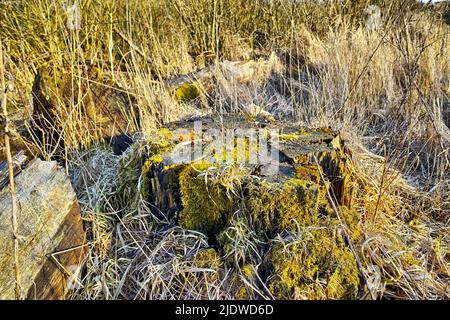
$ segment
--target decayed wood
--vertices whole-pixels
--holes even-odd
[[[331,185],[340,205],[351,207],[351,199],[352,191],[342,170],[345,159],[342,142],[339,133],[328,128],[323,128],[315,130],[296,126],[284,126],[280,124],[268,123],[261,126],[267,129],[273,129],[284,135],[293,135],[289,140],[279,140],[277,146],[269,146],[274,148],[272,156],[278,153],[277,160],[278,170],[276,174],[267,175],[267,168],[272,164],[251,165],[247,163],[243,164],[253,169],[252,175],[275,182],[283,183],[285,179],[294,176],[297,167],[315,165],[314,157],[320,158],[320,165]],[[168,217],[175,217],[182,209],[179,176],[185,165],[200,159],[195,158],[190,140],[183,142],[176,147],[186,146],[186,151],[178,150],[184,157],[184,165],[174,161],[170,153],[161,154],[162,161],[158,163],[152,163],[147,173],[149,194],[149,201],[153,206],[155,216],[164,211]],[[247,122],[241,117],[235,118],[231,116],[222,118],[220,123],[211,117],[193,118],[179,121],[166,125],[169,130],[183,129],[187,132],[193,132],[194,122],[201,121],[203,135],[200,141],[204,147],[213,141],[206,133],[210,128],[219,130],[236,128],[245,129],[253,128],[256,124]]]
[[[66,279],[81,263],[83,254],[82,246],[84,239],[83,225],[80,216],[80,211],[75,194],[69,180],[62,169],[54,162],[48,162],[35,159],[16,177],[16,186],[17,202],[20,208],[20,213],[17,218],[18,226],[18,234],[21,240],[19,252],[20,270],[23,292],[28,298],[45,299],[64,299],[67,292],[68,286]],[[0,299],[14,299],[14,279],[12,249],[13,251],[13,240],[10,217],[12,208],[8,188],[4,188],[0,193]],[[54,255],[55,259],[51,259],[51,254],[60,251],[64,252]]]
[[[71,105],[75,104],[80,106],[79,115],[83,120],[83,127],[74,133],[76,140],[82,144],[88,144],[93,141],[97,141],[118,135],[133,134],[139,125],[139,115],[135,98],[128,92],[119,88],[93,81],[73,81],[71,74],[63,74],[60,80],[56,81],[51,77],[49,70],[43,69],[38,71],[35,77],[32,90],[33,100],[33,113],[30,125],[32,140],[41,147],[41,155],[47,158],[50,154],[50,159],[64,162],[65,156],[65,149],[72,146],[66,142],[61,121],[70,115],[65,113],[64,108],[60,108],[60,104],[67,106],[66,110],[72,110]],[[81,92],[79,99],[77,95],[73,96],[73,92]]]
[[[27,161],[27,156],[26,156],[24,151],[20,151],[20,152],[13,156],[13,168],[14,176],[18,175],[21,172],[25,165]],[[9,180],[8,164],[7,161],[1,161],[0,164],[0,190],[2,189],[8,184]]]
[[[214,78],[219,73],[229,81],[234,81],[241,84],[249,83],[256,80],[258,73],[264,72],[266,73],[270,73],[274,67],[277,57],[273,52],[272,55],[266,60],[262,59],[257,61],[253,60],[243,61],[231,61],[225,60],[217,64],[210,65],[191,73],[164,80],[164,85],[169,89],[174,89],[186,83],[194,81],[201,83],[204,87],[211,87]]]

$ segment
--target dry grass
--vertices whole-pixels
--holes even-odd
[[[79,89],[95,85],[118,89],[134,99],[139,110],[128,118],[130,125],[125,131],[140,132],[141,142],[122,156],[115,156],[107,148],[90,146],[103,137],[96,125],[86,120],[87,103],[82,89],[71,94],[79,98],[66,101],[60,96],[57,118],[64,137],[69,171],[83,209],[91,245],[82,282],[84,287],[74,292],[74,299],[220,299],[233,298],[244,289],[249,298],[274,298],[259,275],[264,247],[248,220],[235,218],[226,233],[235,243],[220,261],[210,261],[203,267],[196,259],[196,254],[209,248],[206,235],[172,226],[163,212],[157,218],[139,192],[142,181],[138,164],[133,162],[151,139],[154,128],[185,116],[210,112],[239,112],[255,104],[283,121],[313,126],[330,126],[341,131],[352,154],[355,174],[366,187],[357,202],[365,241],[355,244],[371,287],[378,298],[421,299],[450,298],[450,240],[449,236],[450,198],[450,122],[450,27],[439,20],[442,10],[420,8],[408,1],[360,1],[356,4],[295,5],[294,1],[198,0],[143,1],[87,0],[80,1],[83,26],[77,31],[67,29],[64,1],[29,0],[0,2],[0,36],[5,39],[7,55],[6,68],[10,89],[8,106],[19,131],[25,131],[32,111],[31,87],[37,69],[51,70],[53,76],[65,75]],[[212,79],[201,98],[192,103],[179,104],[167,88],[167,79],[183,74],[192,74],[206,66],[212,66]],[[229,78],[219,62],[250,59],[258,71],[246,84]],[[239,187],[244,175],[239,168],[229,167],[222,172],[212,170],[204,178],[223,184],[233,196],[241,196]],[[364,8],[370,3],[384,4],[385,29],[369,30],[364,25]],[[125,166],[138,168],[127,184],[116,178]],[[285,243],[301,242],[300,232]],[[367,291],[360,298],[368,298]]]

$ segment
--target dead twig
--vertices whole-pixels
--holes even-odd
[[[11,135],[11,125],[9,121],[7,109],[7,90],[8,88],[6,84],[4,72],[4,67],[2,43],[0,39],[0,85],[3,92],[1,102],[3,114],[5,130],[5,151],[8,164],[9,178],[9,185],[12,201],[12,224],[14,243],[14,262],[15,284],[15,295],[18,300],[22,298],[21,291],[21,281],[19,263],[19,245],[18,226],[17,219],[18,209],[16,199],[14,179],[14,166],[11,153],[10,139]]]

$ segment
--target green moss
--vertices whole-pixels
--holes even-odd
[[[359,272],[353,255],[347,247],[339,231],[342,226],[341,222],[331,208],[327,199],[326,190],[321,181],[317,167],[313,165],[298,165],[296,169],[296,176],[283,182],[256,181],[248,187],[246,206],[255,227],[264,231],[270,237],[280,234],[285,236],[273,242],[265,259],[265,264],[269,274],[269,288],[275,297],[282,299],[292,299],[296,298],[311,299],[331,299],[356,298],[359,286]],[[360,240],[361,236],[358,212],[344,207],[340,208],[341,216],[348,226],[350,237],[355,242]]]
[[[240,287],[238,291],[237,291],[235,295],[235,299],[240,300],[247,300],[249,299],[249,295],[247,290],[248,289],[244,287]]]
[[[320,186],[317,182],[317,172],[315,168],[311,167],[304,167],[298,170],[297,176],[283,183],[263,181],[256,181],[248,186],[247,208],[255,225],[271,234],[288,230],[295,230],[298,225],[303,226],[316,223],[322,211],[330,210],[326,198],[325,189]]]
[[[175,183],[167,189],[178,190],[181,197],[181,211],[178,216],[178,223],[181,227],[202,232],[209,236],[215,236],[220,252],[225,255],[222,259],[213,248],[202,250],[189,260],[194,259],[194,265],[200,268],[223,268],[222,264],[242,267],[234,274],[229,287],[237,299],[247,299],[253,297],[252,288],[247,284],[255,281],[256,269],[247,263],[254,260],[245,252],[237,256],[235,249],[242,243],[255,243],[255,241],[247,241],[247,235],[251,234],[259,240],[269,241],[270,245],[264,257],[263,268],[265,272],[259,276],[268,275],[267,286],[274,296],[281,299],[303,298],[312,299],[332,299],[355,298],[360,286],[359,272],[354,257],[347,247],[339,231],[343,226],[329,205],[325,189],[316,164],[295,164],[295,177],[284,180],[260,180],[247,177],[243,182],[245,194],[241,207],[236,206],[238,198],[230,198],[223,184],[207,179],[208,175],[203,174],[208,168],[218,165],[207,162],[198,162],[188,165],[164,166],[161,153],[155,153],[143,164],[142,171],[146,177],[152,168],[173,173],[164,184]],[[336,186],[345,184],[341,172],[346,173],[346,163],[342,161],[340,153],[336,152],[332,155],[320,156],[318,161],[324,164],[324,175],[332,178],[327,186],[336,190]],[[361,235],[358,212],[341,205],[340,211],[349,228],[350,238],[355,242],[360,241]],[[153,142],[156,151],[167,151],[172,145]],[[163,137],[162,142],[170,139],[171,132],[159,132]],[[216,154],[216,161],[224,158],[224,151]],[[235,208],[245,209],[238,215],[232,215]],[[236,161],[236,142],[232,153]],[[238,228],[239,223],[245,224],[246,228]],[[325,167],[331,161],[340,162]],[[353,182],[350,175],[348,184]]]
[[[230,289],[233,294],[235,299],[242,300],[250,300],[255,298],[253,294],[253,290],[251,288],[247,283],[255,283],[256,272],[254,268],[256,268],[251,264],[245,264],[241,269],[241,270],[233,273],[230,278],[231,278],[229,285],[230,285]]]
[[[222,146],[221,150],[216,150],[212,156],[216,162],[240,163],[244,163],[248,162],[251,154],[259,154],[259,145],[256,143],[250,143],[250,140],[247,138],[234,138],[234,144],[231,148],[227,146]]]
[[[175,147],[175,143],[173,133],[169,129],[165,128],[161,128],[149,133],[149,139],[146,140],[145,150],[148,156],[160,156],[165,153],[169,152]]]
[[[244,276],[248,278],[252,277],[254,274],[254,268],[251,264],[247,264],[243,266],[241,271]]]
[[[360,283],[359,271],[353,255],[345,245],[341,236],[332,230],[325,228],[318,228],[304,231],[301,236],[293,241],[277,242],[271,248],[265,259],[265,263],[269,270],[271,275],[268,287],[276,298],[281,299],[349,299],[356,298]]]
[[[150,187],[149,174],[153,167],[163,162],[163,154],[170,152],[174,148],[175,144],[173,140],[173,133],[169,129],[165,128],[161,128],[156,130],[155,130],[144,146],[143,150],[143,158],[149,157],[144,163],[142,167],[140,176],[141,178],[141,184],[140,193],[144,199],[148,199],[150,195]]]
[[[144,200],[145,199],[149,199],[150,195],[150,181],[149,176],[152,169],[155,165],[159,165],[163,160],[162,156],[160,155],[154,155],[145,161],[144,165],[142,167],[141,174],[141,178],[142,182],[141,185],[140,192]]]
[[[297,140],[303,137],[306,137],[312,135],[319,134],[335,136],[336,132],[332,129],[329,127],[321,127],[323,128],[313,129],[315,130],[310,130],[303,128],[291,133],[285,134],[280,134],[279,139],[280,141],[285,142],[289,142]]]
[[[200,93],[200,91],[197,85],[193,83],[186,82],[180,86],[175,90],[174,97],[176,101],[182,103],[186,103],[191,101],[199,97]]]
[[[236,272],[231,275],[229,283],[231,293],[233,294],[235,299],[240,300],[247,300],[251,299],[250,294],[249,296],[249,291],[246,286],[245,283],[242,278],[242,274],[240,272]]]
[[[163,161],[163,157],[160,155],[154,155],[156,156],[152,156],[146,163],[147,164],[148,162],[153,163],[161,163]],[[148,170],[147,171],[148,173]]]
[[[348,233],[350,238],[353,242],[357,242],[361,240],[362,235],[360,223],[361,222],[360,215],[356,210],[347,208],[346,206],[340,206],[339,209],[340,214],[342,219],[345,219],[345,222],[348,227]],[[335,220],[335,224],[340,223],[339,221]],[[334,217],[334,212],[333,215]]]
[[[300,165],[295,167],[295,173],[297,177],[297,178],[310,181],[313,183],[319,184],[320,185],[322,183],[319,172],[316,165]]]
[[[219,268],[222,264],[219,254],[212,248],[207,248],[209,249],[203,249],[197,252],[194,257],[194,261],[196,266],[200,268]]]
[[[203,232],[209,235],[214,234],[222,228],[227,216],[232,212],[233,204],[233,200],[228,197],[224,188],[220,185],[206,182],[204,177],[199,177],[199,172],[213,166],[208,163],[197,163],[197,164],[186,166],[179,175],[179,181],[183,208],[179,218],[179,224],[186,229],[191,229]]]
[[[195,286],[194,283],[198,289],[203,286],[207,286],[209,282],[210,283],[214,283],[219,280],[220,275],[218,271],[222,268],[222,263],[220,259],[220,255],[212,248],[203,248],[198,251],[186,261],[191,265],[193,270],[189,272],[185,272],[184,274],[186,277],[182,280],[190,283],[191,285]],[[204,290],[208,290],[205,287]]]
[[[284,142],[288,142],[297,140],[303,133],[299,131],[297,132],[295,132],[287,134],[280,134],[279,139],[280,141]]]
[[[161,128],[157,130],[159,131],[158,132],[162,135],[168,140],[172,139],[173,135],[173,133],[167,128]]]

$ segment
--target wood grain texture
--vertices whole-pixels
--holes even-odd
[[[13,159],[13,168],[14,176],[15,176],[20,173],[26,164],[27,160],[27,156],[26,156],[24,151],[20,151],[20,152],[14,155],[12,161]],[[6,160],[4,161],[0,161],[0,190],[4,188],[9,182],[9,175],[8,164]]]
[[[19,247],[19,261],[23,295],[29,298],[44,299],[65,299],[67,288],[65,279],[68,275],[64,270],[74,270],[74,266],[80,265],[82,260],[82,249],[70,250],[55,256],[60,263],[55,263],[50,260],[50,254],[56,252],[82,245],[84,241],[84,235],[80,212],[76,197],[69,180],[62,169],[54,161],[50,162],[34,159],[16,178],[16,185],[17,201],[19,209],[18,216],[18,232],[21,239]],[[0,299],[14,299],[13,240],[11,225],[11,199],[7,187],[0,191]]]

